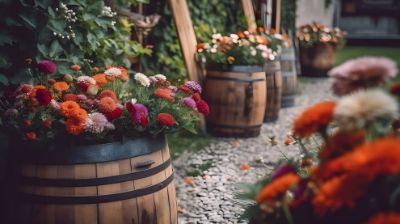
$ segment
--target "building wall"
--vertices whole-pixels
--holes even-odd
[[[325,24],[329,26],[333,26],[334,10],[335,0],[333,0],[329,7],[325,9],[325,0],[298,0],[297,3],[297,12],[296,25],[297,27],[314,21],[319,22]]]

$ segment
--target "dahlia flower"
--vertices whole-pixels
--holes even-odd
[[[47,74],[51,74],[56,72],[57,68],[56,64],[53,61],[49,60],[43,60],[39,62],[37,66],[39,71]]]
[[[185,97],[183,100],[184,105],[185,105],[190,108],[195,109],[196,109],[196,103],[192,97]]]
[[[151,82],[149,78],[145,75],[141,73],[136,73],[134,77],[136,81],[137,80],[139,83],[140,81],[140,84],[146,87],[150,86]]]
[[[201,87],[197,82],[193,81],[187,81],[185,85],[190,89],[195,92],[201,93],[202,92],[202,88]]]
[[[143,127],[144,128],[148,123],[148,110],[146,106],[142,104],[138,104],[138,103],[133,104],[130,102],[128,103],[127,104],[127,108],[131,115],[131,118],[134,123],[139,125]]]
[[[88,132],[97,134],[102,132],[106,129],[115,129],[114,125],[108,121],[105,115],[101,113],[97,112],[95,112],[90,114],[89,113],[88,117],[85,122],[85,130]]]
[[[107,76],[117,77],[121,75],[121,73],[122,73],[120,69],[115,67],[112,67],[108,69],[103,73]]]

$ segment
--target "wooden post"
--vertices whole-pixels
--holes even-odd
[[[254,12],[253,3],[252,5],[252,0],[242,0],[242,6],[244,14],[245,15],[248,26],[248,30],[251,32],[255,32],[257,28],[256,20]]]
[[[187,4],[186,0],[169,0],[170,7],[174,18],[182,52],[187,70],[189,79],[201,83],[202,79],[202,73],[196,61],[195,54],[196,56],[196,47],[197,43],[196,38]]]
[[[280,33],[281,14],[281,0],[273,0],[272,3],[272,22],[271,27],[275,29],[277,33]]]

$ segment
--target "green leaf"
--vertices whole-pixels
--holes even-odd
[[[3,85],[8,85],[9,83],[8,79],[4,74],[0,74],[0,83],[5,84]]]
[[[19,17],[32,29],[38,28],[37,27],[36,20],[32,14],[28,15],[29,14],[20,14],[22,13],[18,14]]]
[[[49,57],[52,58],[56,57],[56,55],[63,51],[63,49],[60,44],[58,40],[54,40],[51,44],[49,51]]]
[[[14,43],[15,41],[11,35],[7,33],[0,33],[0,45],[5,45],[9,44],[10,45]]]

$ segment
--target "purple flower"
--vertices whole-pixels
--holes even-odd
[[[202,92],[202,88],[201,87],[197,82],[193,81],[188,81],[185,85],[190,89],[195,92],[200,93]]]
[[[86,101],[88,99],[86,95],[80,94],[78,95],[77,96],[77,100],[80,101]]]
[[[145,127],[148,123],[148,110],[145,105],[136,103],[132,105],[130,110],[131,116],[132,121],[136,124],[140,125],[143,127]]]
[[[104,114],[98,112],[94,112],[94,113],[89,114],[87,119],[85,123],[85,130],[91,133],[95,133],[97,134],[102,132],[106,129],[114,129],[112,124],[109,122],[108,121]]]
[[[4,113],[5,116],[10,117],[16,117],[18,114],[19,113],[17,109],[13,108],[8,108],[10,109],[7,109]]]
[[[189,107],[193,109],[196,109],[196,103],[192,97],[185,97],[183,100],[184,105],[187,105],[185,106]]]
[[[39,71],[47,74],[51,74],[56,72],[57,68],[56,64],[53,61],[49,60],[43,60],[39,62],[37,66],[38,66]]]
[[[296,171],[294,167],[292,166],[294,165],[288,164],[283,164],[279,166],[272,172],[271,176],[273,180],[288,173],[294,172]]]

